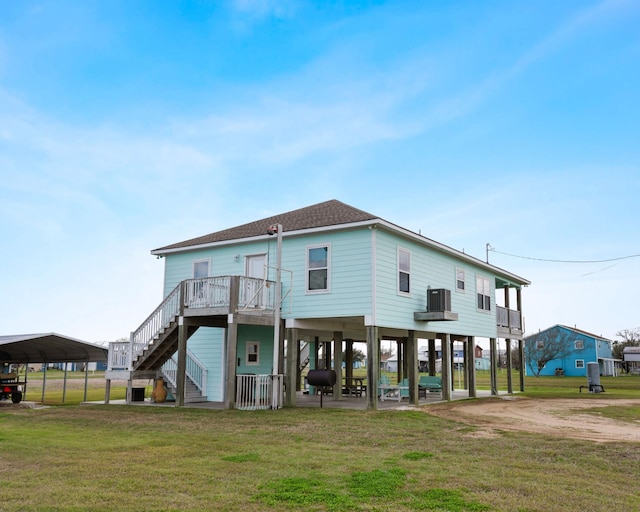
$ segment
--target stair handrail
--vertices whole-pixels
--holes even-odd
[[[208,370],[197,358],[191,351],[187,350],[186,376],[195,386],[200,392],[203,397],[207,395],[207,386]],[[162,367],[161,370],[166,379],[174,388],[177,387],[177,380],[176,376],[177,370],[177,361],[172,355]]]
[[[300,349],[300,360],[299,371],[301,371],[309,364],[310,358],[310,343],[305,341]]]
[[[182,297],[183,283],[181,282],[169,293],[161,303],[136,330],[131,333],[130,342],[130,356],[129,367],[131,368],[134,360],[143,353],[145,349],[156,337],[165,328],[180,314],[182,303]]]

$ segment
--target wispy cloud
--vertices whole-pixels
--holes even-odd
[[[464,117],[476,110],[488,99],[498,94],[507,84],[528,71],[537,63],[559,51],[588,31],[599,25],[603,25],[632,13],[637,13],[637,4],[629,0],[606,0],[576,12],[570,17],[559,24],[556,28],[545,35],[523,52],[509,65],[488,71],[485,76],[465,87],[455,89],[448,95],[427,107],[425,130],[451,122]]]

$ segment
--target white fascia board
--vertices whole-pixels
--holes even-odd
[[[273,236],[266,234],[253,237],[233,239],[222,241],[164,250],[159,249],[150,251],[152,255],[160,256],[165,255],[217,247],[221,247],[231,245],[236,245],[268,239]],[[379,223],[379,220],[374,219],[355,223],[342,224],[292,231],[283,231],[283,238],[299,236],[318,233],[344,230],[375,225]]]

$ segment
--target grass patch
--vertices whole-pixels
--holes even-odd
[[[411,499],[411,505],[414,510],[425,510],[455,512],[479,512],[492,510],[490,506],[475,502],[466,500],[463,496],[461,492],[447,489],[431,489],[421,493]]]
[[[268,505],[278,508],[285,507],[303,510],[328,510],[332,511],[347,510],[356,510],[356,505],[344,492],[336,491],[328,481],[318,478],[310,478],[299,477],[295,478],[287,478],[275,481],[261,491],[255,498]]]
[[[352,493],[360,498],[367,497],[379,497],[392,498],[396,495],[399,488],[403,485],[406,472],[399,469],[391,469],[389,470],[375,470],[364,472],[357,472],[353,474],[351,478],[350,489]]]
[[[428,510],[451,511],[566,511],[635,509],[640,491],[640,457],[635,443],[595,443],[507,431],[491,439],[468,436],[456,423],[415,411],[353,411],[333,409],[285,409],[278,411],[223,411],[110,405],[53,407],[44,409],[0,408],[3,478],[2,511],[83,510],[112,511],[202,511],[229,510],[258,511],[301,510],[315,511]],[[611,482],[626,482],[615,494],[610,492]]]
[[[420,460],[424,459],[431,458],[435,455],[429,452],[408,452],[410,453],[406,453],[402,456],[406,459],[411,460]]]
[[[231,455],[221,458],[224,460],[230,462],[236,462],[240,463],[245,462],[256,462],[260,459],[259,454],[255,453],[250,453],[248,454],[235,455]]]

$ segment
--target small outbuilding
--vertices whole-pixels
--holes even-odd
[[[33,363],[42,363],[46,373],[48,363],[76,363],[107,362],[108,348],[54,333],[40,334],[6,335],[0,337],[0,373],[9,373],[12,365],[24,364],[28,366]],[[46,380],[43,378],[43,391]],[[87,363],[84,368],[89,368]]]
[[[640,347],[634,346],[628,346],[623,349],[623,360],[626,368],[630,371],[635,373],[640,371]]]

